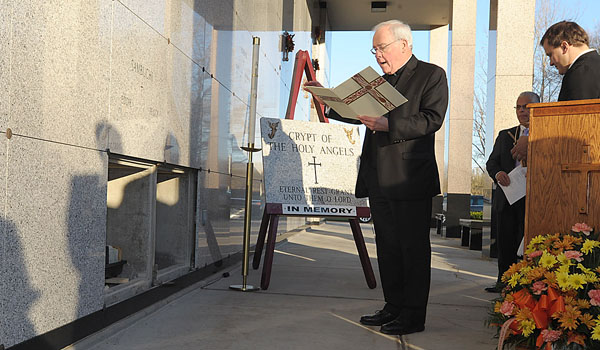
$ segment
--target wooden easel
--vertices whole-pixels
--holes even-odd
[[[264,210],[258,237],[253,258],[253,269],[258,269],[265,241],[267,242],[261,278],[261,288],[264,290],[268,289],[270,282],[279,217],[283,213],[281,204],[271,204],[267,203]],[[300,50],[296,55],[293,73],[292,86],[285,119],[293,120],[296,103],[301,85],[302,69],[310,80],[316,80],[316,76],[312,64],[310,57],[307,51]],[[376,287],[376,282],[358,219],[359,216],[369,216],[369,209],[357,207],[357,217],[352,217],[348,218],[363,270],[368,287],[372,289]],[[324,106],[313,97],[313,99],[319,118],[320,122],[328,123],[328,119],[324,116]]]

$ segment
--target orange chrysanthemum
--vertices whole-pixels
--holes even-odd
[[[581,315],[579,319],[581,324],[586,326],[588,329],[592,329],[595,325],[595,321],[593,321],[593,315],[586,313],[585,313]]]
[[[550,287],[557,288],[557,281],[556,274],[553,272],[548,271],[544,273],[544,277],[546,280],[546,282]]]
[[[564,301],[565,305],[569,305],[575,307],[577,307],[577,301],[575,297],[571,295],[569,295],[564,297]]]
[[[583,239],[569,235],[565,235],[562,240],[557,240],[559,241],[554,242],[553,247],[561,251],[566,250],[571,250],[573,249],[575,244],[579,244],[583,241],[581,240]]]
[[[533,314],[531,310],[527,308],[522,308],[524,309],[520,309],[516,314],[516,318],[518,322],[521,322],[527,320],[532,320],[533,318]]]
[[[502,307],[502,302],[498,301],[497,300],[494,306],[494,311],[495,313],[499,313],[500,311],[501,305]]]
[[[541,267],[536,267],[528,272],[526,276],[530,281],[535,281],[540,280],[546,275],[544,274],[548,271],[545,268]]]
[[[577,299],[577,305],[578,309],[589,309],[591,306],[590,302],[588,300],[584,299]]]
[[[569,332],[568,335],[568,344],[572,343],[576,343],[582,346],[585,346],[585,335],[572,332]]]
[[[503,274],[502,278],[503,282],[506,278],[506,280],[510,279],[510,276],[514,275],[516,273],[527,266],[528,266],[528,262],[524,260],[521,261],[510,266],[508,270]]]
[[[558,320],[560,323],[562,328],[570,330],[576,329],[579,323],[577,319],[581,316],[581,312],[577,308],[570,305],[565,305],[565,311],[558,313]]]

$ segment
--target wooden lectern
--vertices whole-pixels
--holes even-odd
[[[530,131],[528,153],[525,241],[527,243],[538,234],[568,233],[574,223],[585,222],[596,230],[600,230],[600,99],[595,100],[585,100],[530,104]]]

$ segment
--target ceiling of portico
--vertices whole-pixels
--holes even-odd
[[[387,1],[387,5],[386,12],[371,12],[371,0],[320,0],[326,4],[327,12],[332,31],[369,31],[375,25],[380,22],[392,19],[398,19],[410,25],[413,30],[427,30],[445,25],[450,24],[452,16],[452,0],[391,0]]]

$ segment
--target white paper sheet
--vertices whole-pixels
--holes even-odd
[[[526,174],[527,168],[520,165],[517,165],[508,175],[510,179],[510,184],[507,186],[499,185],[502,189],[510,205],[511,205],[526,195]]]

